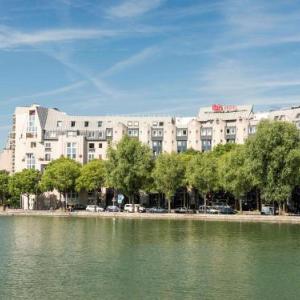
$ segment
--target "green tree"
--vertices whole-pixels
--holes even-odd
[[[258,126],[256,134],[247,140],[246,147],[247,155],[251,162],[251,171],[256,178],[259,187],[266,202],[276,201],[279,205],[280,212],[283,207],[285,210],[285,205],[293,190],[299,183],[299,167],[300,169],[299,159],[300,139],[299,132],[294,124],[280,121],[262,121]]]
[[[101,188],[104,186],[105,182],[105,174],[106,176],[105,167],[105,162],[102,160],[92,160],[86,164],[81,168],[80,175],[77,179],[76,182],[76,189],[78,192],[82,191],[93,192],[97,193],[97,198],[99,198],[99,193],[101,192]]]
[[[198,190],[202,195],[204,199],[204,205],[206,210],[208,194],[218,190],[220,184],[218,180],[218,161],[217,157],[214,152],[207,152],[203,153],[200,153],[192,158],[189,163],[187,168],[186,175],[188,184],[192,187]]]
[[[168,207],[169,213],[171,210],[171,201],[175,194],[178,188],[183,187],[185,178],[185,173],[184,160],[178,154],[174,153],[163,153],[158,156],[155,162],[155,167],[153,172],[153,176],[156,188],[161,192],[165,194],[168,202]]]
[[[124,136],[120,142],[115,146],[117,147],[110,146],[107,153],[108,159],[106,163],[106,172],[107,184],[125,194],[129,199],[130,203],[134,204],[134,197],[139,191],[148,186],[151,179],[151,173],[153,166],[153,157],[151,149],[146,145],[143,144],[136,139]]]
[[[244,145],[237,145],[236,147],[232,148],[232,150],[223,154],[219,160],[219,181],[225,191],[229,192],[234,195],[235,199],[239,201],[239,208],[242,213],[242,197],[253,188],[254,184],[254,180],[251,175],[249,162],[246,154]]]
[[[9,192],[12,197],[16,199],[20,197],[22,194],[26,196],[29,201],[30,194],[31,195],[37,195],[39,192],[39,183],[41,178],[41,174],[39,171],[31,169],[24,169],[23,171],[15,173],[15,174],[10,177],[9,182]]]
[[[63,195],[65,200],[65,206],[67,206],[67,192],[74,191],[76,186],[76,180],[80,175],[80,171],[81,165],[73,159],[62,157],[58,159],[51,162],[46,168],[43,174],[41,179],[40,186],[43,191],[51,191],[56,190],[60,193],[60,201],[62,200],[61,195]]]
[[[5,171],[0,170],[0,198],[1,204],[5,204],[4,203],[7,198],[9,194],[9,173]]]

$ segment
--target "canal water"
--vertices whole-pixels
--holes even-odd
[[[85,218],[19,217],[0,217],[0,299],[189,299],[300,299],[300,225],[236,223],[195,221],[141,220]]]

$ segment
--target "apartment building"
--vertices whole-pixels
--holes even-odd
[[[17,172],[27,168],[33,168],[42,171],[49,162],[62,156],[69,157],[83,164],[93,159],[106,159],[106,151],[110,143],[116,143],[126,134],[148,145],[152,150],[154,155],[164,152],[183,152],[190,148],[200,151],[209,151],[218,144],[233,143],[244,143],[248,136],[255,133],[257,124],[263,119],[282,120],[292,122],[300,129],[300,106],[281,110],[254,114],[252,105],[235,106],[231,105],[216,105],[200,108],[198,115],[194,117],[136,116],[72,116],[53,108],[47,108],[34,104],[28,107],[17,107],[13,116],[13,122],[7,145],[0,155],[0,169],[5,169],[11,172]]]

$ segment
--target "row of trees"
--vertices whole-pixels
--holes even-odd
[[[300,186],[300,143],[299,132],[294,124],[274,121],[264,121],[259,124],[256,134],[248,138],[244,145],[229,144],[216,146],[213,151],[203,153],[191,150],[179,154],[175,153],[163,153],[154,158],[151,149],[137,140],[126,136],[114,147],[109,147],[106,161],[94,160],[82,166],[78,162],[63,157],[51,162],[42,174],[34,170],[25,170],[10,177],[6,172],[0,172],[0,196],[3,201],[9,198],[17,198],[21,194],[29,195],[56,189],[60,194],[65,196],[68,191],[92,191],[99,193],[102,187],[113,187],[127,196],[132,204],[136,195],[142,190],[148,192],[158,192],[165,195],[170,210],[172,199],[179,188],[185,188],[189,190],[196,190],[202,195],[205,205],[208,196],[220,191],[229,192],[239,203],[240,210],[242,208],[241,199],[248,193],[252,191],[266,203],[276,201],[279,205],[280,209],[284,209],[294,190]]]

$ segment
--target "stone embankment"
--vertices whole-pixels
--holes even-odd
[[[101,212],[97,213],[82,211],[69,212],[59,211],[34,211],[16,210],[8,209],[8,210],[0,212],[0,216],[36,216],[59,217],[76,217],[111,218],[136,219],[146,219],[169,220],[189,220],[210,221],[245,222],[253,222],[276,223],[289,223],[300,224],[300,216],[264,216],[256,214],[217,215],[209,214],[183,214],[169,213],[163,214],[141,213],[128,213],[124,212],[118,213]]]

